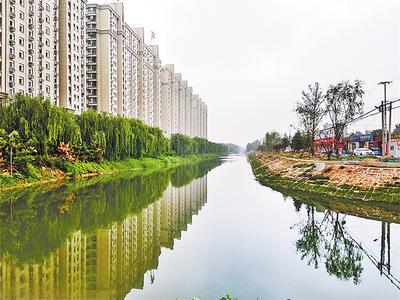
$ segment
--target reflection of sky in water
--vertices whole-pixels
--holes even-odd
[[[362,252],[362,271],[359,284],[355,286],[352,278],[343,281],[325,271],[325,259],[321,257],[318,269],[307,265],[307,259],[301,260],[301,254],[296,251],[296,241],[301,238],[298,225],[307,221],[307,208],[302,206],[300,213],[296,213],[291,197],[284,200],[281,194],[260,185],[254,180],[251,171],[244,158],[238,158],[234,164],[225,164],[208,174],[208,197],[207,204],[193,222],[188,232],[183,233],[181,240],[176,243],[173,251],[163,250],[160,258],[159,267],[155,274],[156,280],[152,286],[147,280],[143,291],[135,290],[128,294],[127,299],[156,299],[160,297],[173,299],[177,297],[188,299],[194,296],[204,299],[215,299],[227,293],[241,299],[319,299],[396,299],[400,292],[387,279],[379,275],[379,271]],[[342,227],[358,242],[379,260],[380,252],[381,222],[349,216],[345,216],[346,223]],[[391,256],[392,274],[399,274],[400,225],[391,223]],[[324,212],[315,212],[315,217],[320,220],[324,217]],[[341,221],[344,215],[340,215]]]
[[[0,298],[26,298],[27,293],[36,298],[93,298],[112,299],[124,297],[131,299],[190,299],[195,296],[204,299],[216,299],[228,293],[240,299],[355,299],[396,299],[400,292],[375,266],[381,257],[381,240],[382,222],[327,211],[319,204],[317,209],[297,202],[256,182],[245,157],[228,157],[224,164],[203,177],[207,172],[219,164],[205,164],[195,167],[182,167],[171,173],[165,172],[141,177],[94,180],[93,184],[81,183],[58,188],[56,192],[43,195],[31,193],[16,204],[11,218],[9,207],[3,203],[0,210],[7,214],[0,217],[2,228],[0,247],[3,257],[0,266]],[[399,276],[400,250],[400,225],[390,224],[391,280],[398,284],[392,276]],[[299,241],[313,242],[306,230],[311,223],[319,233],[320,243],[317,270],[313,261],[308,265],[313,252],[301,251]],[[326,261],[332,256],[335,237],[341,254],[338,258],[346,258],[342,249],[350,251],[354,258],[362,256],[361,261],[342,260],[342,268],[336,268],[335,264],[326,267]],[[350,266],[359,266],[360,276],[356,286]],[[70,200],[67,214],[56,214],[60,206],[64,207]],[[385,264],[388,259],[387,239],[385,241]],[[306,249],[312,249],[312,244],[300,244]],[[18,260],[28,259],[28,263],[18,264]],[[11,253],[5,254],[5,249],[16,249]],[[40,285],[33,284],[41,278]],[[69,233],[68,240],[62,235]],[[44,265],[41,256],[46,257]],[[40,208],[35,211],[31,206]]]

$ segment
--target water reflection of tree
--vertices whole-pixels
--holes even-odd
[[[307,206],[307,212],[308,218],[306,224],[300,229],[300,233],[302,237],[296,242],[296,247],[298,252],[300,252],[302,260],[308,258],[308,265],[312,265],[317,269],[320,258],[322,235],[320,228],[320,224],[315,221],[314,211],[314,207],[310,206]]]
[[[342,280],[353,280],[354,284],[360,283],[360,276],[363,270],[361,262],[363,257],[360,248],[354,243],[352,239],[348,237],[343,228],[345,223],[344,220],[339,220],[339,213],[326,212],[321,219],[317,219],[315,215],[315,207],[308,205],[306,206],[307,214],[307,219],[305,223],[303,222],[298,224],[301,237],[296,243],[296,249],[301,255],[302,260],[307,259],[308,266],[312,264],[314,268],[318,268],[319,262],[323,259],[328,274],[333,275]]]
[[[331,240],[326,245],[326,260],[325,264],[327,272],[331,275],[334,275],[340,279],[345,280],[353,279],[354,284],[358,284],[360,282],[360,278],[363,268],[361,264],[362,258],[363,258],[361,250],[355,245],[353,241],[346,236],[343,230],[343,224],[345,223],[339,221],[339,213],[336,213],[335,217],[330,211],[331,218],[327,218],[331,223],[333,227],[333,232]]]

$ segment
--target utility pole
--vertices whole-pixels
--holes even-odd
[[[388,136],[388,144],[389,152],[390,154],[391,140],[392,142],[391,138],[391,134],[392,130],[391,132],[392,122],[392,101],[390,101],[389,106],[389,119]]]
[[[388,140],[388,136],[391,136],[391,131],[390,133],[391,128],[389,128],[389,133],[388,135],[387,128],[387,100],[387,85],[388,85],[393,81],[383,81],[378,83],[378,85],[383,85],[384,87],[384,99],[382,103],[382,155],[385,156],[389,154],[389,149],[390,143],[388,146],[388,142],[392,139],[390,137]]]

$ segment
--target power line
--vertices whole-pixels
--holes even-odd
[[[381,107],[376,107],[366,113],[365,113],[354,119],[348,121],[343,124],[345,126],[355,122],[361,121],[370,117],[372,117],[381,113],[380,108]],[[329,130],[334,129],[333,125],[332,127],[326,128],[319,131],[320,133]],[[400,104],[399,106],[393,107],[392,106],[392,110],[398,109],[400,108]],[[400,102],[400,99],[396,99],[398,100],[392,101],[392,103]],[[376,112],[375,112],[376,110],[380,110]]]

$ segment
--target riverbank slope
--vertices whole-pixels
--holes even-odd
[[[42,167],[36,167],[32,166],[28,176],[24,176],[16,172],[13,176],[7,173],[0,173],[0,192],[8,190],[59,181],[89,177],[93,177],[107,174],[110,175],[122,172],[131,172],[136,173],[151,172],[159,170],[164,170],[187,164],[194,164],[199,162],[218,158],[221,154],[196,154],[198,155],[178,156],[163,156],[156,158],[128,159],[117,161],[104,161],[99,163],[91,162],[64,162],[62,165]]]
[[[321,195],[329,198],[363,201],[372,201],[381,202],[400,203],[400,168],[385,168],[351,165],[347,165],[338,163],[330,165],[326,164],[318,171],[316,165],[317,161],[300,159],[271,154],[259,153],[249,155],[249,160],[256,178],[262,184],[274,188],[283,188],[295,191],[301,191],[310,193],[310,196],[315,195]]]

